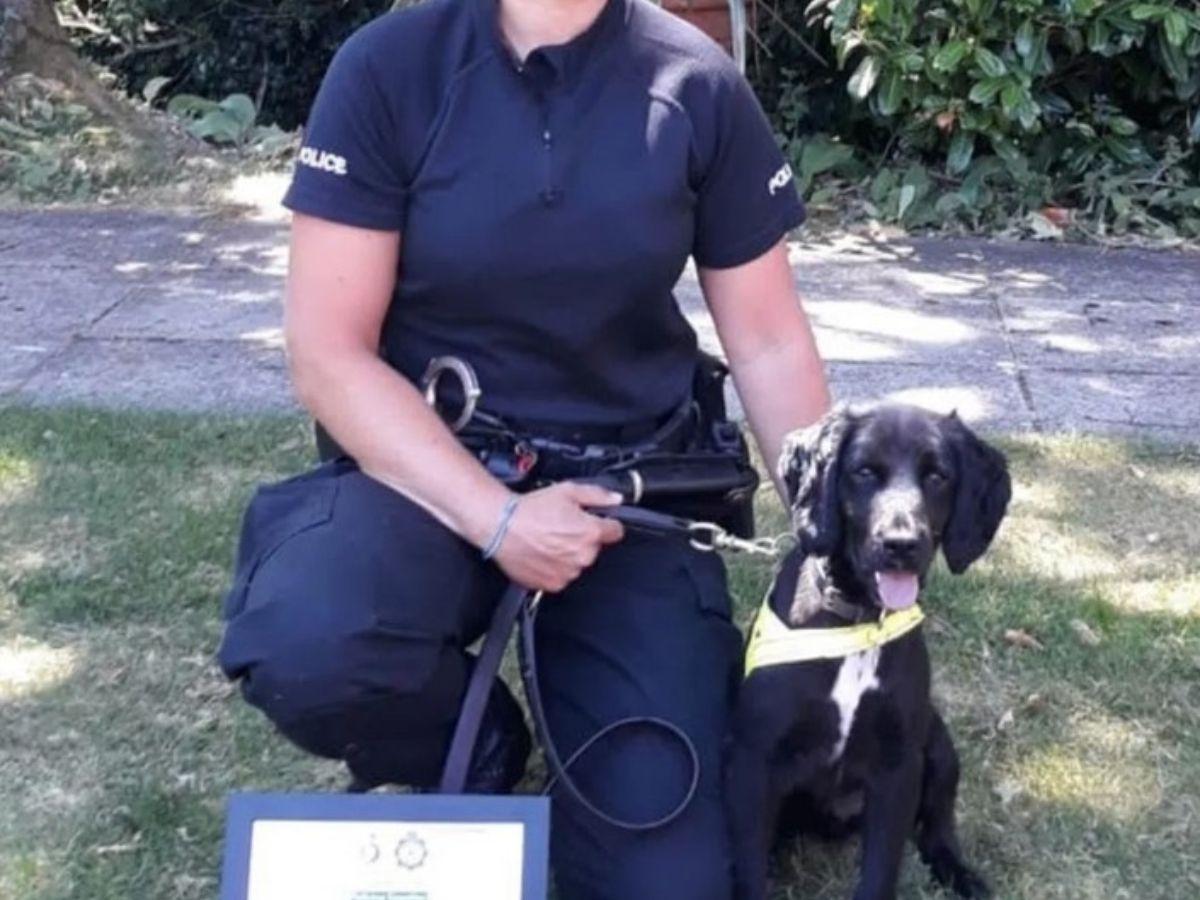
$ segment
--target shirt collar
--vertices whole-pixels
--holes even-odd
[[[597,57],[611,45],[628,20],[630,0],[607,0],[595,20],[581,33],[566,43],[534,48],[527,56],[522,66],[518,64],[504,38],[499,25],[498,0],[472,0],[478,12],[482,31],[497,53],[516,70],[527,72],[534,77],[542,77],[551,83],[564,82],[574,85],[588,60]]]

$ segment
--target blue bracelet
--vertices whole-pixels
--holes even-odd
[[[509,528],[518,505],[519,497],[513,496],[508,499],[503,509],[498,526],[490,541],[483,551],[483,560],[491,560],[498,551]]]

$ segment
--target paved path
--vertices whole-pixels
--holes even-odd
[[[1168,439],[1200,440],[1200,255],[958,240],[921,240],[881,243],[849,238],[792,247],[795,276],[814,322],[839,398],[901,396],[943,408],[953,406],[983,427],[1137,433]],[[281,347],[280,304],[287,235],[279,222],[127,211],[0,213],[0,403],[69,404],[189,410],[257,411],[292,408]],[[710,347],[715,340],[692,273],[680,282],[680,301]]]

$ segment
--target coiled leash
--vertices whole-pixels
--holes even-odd
[[[443,769],[438,792],[453,794],[464,792],[483,717],[511,633],[517,628],[521,677],[535,728],[550,775],[544,794],[560,785],[581,807],[601,821],[623,830],[639,832],[657,829],[677,819],[691,803],[700,782],[700,758],[693,741],[676,725],[659,717],[637,716],[614,721],[597,731],[563,761],[550,734],[538,677],[535,624],[543,595],[511,583],[502,595],[475,663]],[[569,479],[597,485],[623,496],[624,505],[590,510],[593,514],[621,522],[629,530],[652,536],[686,539],[698,551],[734,550],[762,556],[778,556],[780,539],[752,540],[736,536],[718,524],[668,514],[637,506],[649,495],[664,497],[701,493],[750,498],[758,482],[757,475],[730,463],[741,447],[740,433],[728,422],[715,426],[710,437],[723,456],[654,452],[655,437],[644,447],[614,456],[551,441],[521,439],[503,420],[478,408],[482,392],[474,370],[465,362],[452,356],[432,359],[422,381],[427,402],[437,410],[439,385],[445,376],[455,377],[462,409],[446,423],[464,440],[472,430],[476,442],[482,438],[485,464],[502,480],[531,486],[540,454],[556,455],[569,461],[584,474]],[[692,770],[688,786],[677,806],[658,818],[642,822],[623,819],[601,810],[585,796],[568,770],[600,741],[618,731],[632,728],[660,730],[685,749]],[[698,388],[708,395],[708,406],[719,405],[718,419],[725,419],[720,389],[726,369],[716,364],[698,375]],[[672,431],[691,419],[693,406],[685,403],[661,430]],[[739,520],[752,531],[751,513]]]
[[[586,811],[607,824],[628,831],[648,831],[665,826],[683,814],[696,794],[700,776],[700,759],[693,741],[676,725],[659,717],[637,716],[614,721],[591,736],[563,761],[549,732],[537,671],[535,624],[543,595],[511,582],[500,601],[472,673],[438,788],[440,793],[463,793],[487,701],[513,626],[518,626],[521,677],[537,735],[551,776],[543,792],[548,795],[558,784]],[[632,728],[660,730],[685,749],[691,769],[688,787],[678,804],[663,816],[646,822],[621,819],[600,809],[587,798],[570,775],[569,769],[602,740],[617,731]],[[776,556],[780,551],[781,538],[748,540],[735,537],[714,523],[698,522],[632,506],[624,505],[591,510],[598,516],[619,521],[629,530],[660,537],[682,537],[702,552],[734,550],[762,556]],[[611,481],[603,486],[613,488]]]

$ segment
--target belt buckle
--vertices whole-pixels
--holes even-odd
[[[468,424],[475,415],[482,392],[475,370],[466,362],[460,358],[452,356],[441,356],[431,360],[421,380],[421,384],[427,404],[438,412],[437,390],[443,376],[449,373],[454,375],[459,382],[463,393],[463,407],[459,414],[449,426],[453,432],[458,433]]]

